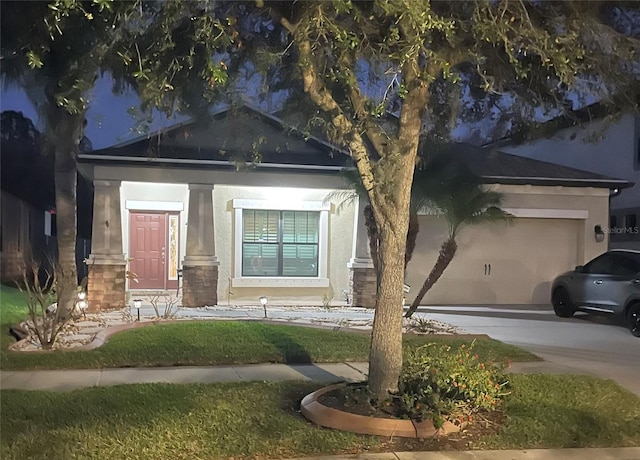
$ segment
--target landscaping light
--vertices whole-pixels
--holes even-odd
[[[267,310],[268,298],[265,296],[261,296],[259,299],[262,306],[264,310],[264,317],[267,318]]]
[[[133,301],[133,305],[134,307],[137,311],[137,321],[140,322],[140,309],[142,305],[142,301],[138,299],[134,299]]]
[[[86,292],[82,291],[81,291],[77,293],[75,304],[75,310],[81,312],[84,318],[86,319],[86,311],[88,307],[87,294]]]

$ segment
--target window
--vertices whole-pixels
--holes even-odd
[[[625,226],[635,228],[637,225],[637,221],[636,214],[627,214],[625,217]]]
[[[617,218],[615,215],[611,215],[610,217],[610,221],[609,225],[610,229],[613,229],[617,227]]]
[[[317,277],[318,273],[319,212],[299,211],[247,210],[246,208],[243,212],[242,272],[242,276]]]
[[[234,234],[234,262],[232,287],[329,287],[328,264],[329,204],[320,201],[270,200],[234,199],[233,206],[235,215]]]
[[[618,276],[626,277],[630,277],[634,276],[640,272],[640,260],[634,259],[633,256],[629,256],[625,254],[614,254],[612,269],[612,274]]]
[[[603,254],[590,262],[583,268],[582,273],[593,274],[611,274],[612,270],[613,261],[613,257],[609,254]]]

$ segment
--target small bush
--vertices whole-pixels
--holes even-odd
[[[399,389],[394,397],[400,416],[420,420],[432,418],[436,427],[441,426],[445,419],[471,420],[471,414],[481,409],[491,411],[497,408],[506,392],[507,382],[500,368],[492,363],[480,361],[478,355],[473,353],[474,341],[470,346],[463,345],[454,349],[448,345],[430,344],[406,351],[403,368],[399,382]]]
[[[57,274],[55,268],[48,270],[42,270],[38,262],[32,262],[29,267],[23,274],[23,283],[17,286],[26,297],[30,321],[27,326],[35,336],[43,349],[52,349],[60,332],[72,317],[61,308],[57,308],[57,295],[56,291],[57,283]],[[39,277],[42,271],[46,274],[44,281]]]

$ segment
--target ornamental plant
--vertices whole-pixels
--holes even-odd
[[[503,367],[490,361],[484,363],[473,350],[475,341],[470,345],[463,344],[458,349],[447,345],[429,344],[406,351],[402,370],[399,381],[399,390],[394,394],[395,404],[400,416],[416,420],[432,419],[436,428],[441,427],[445,420],[472,421],[472,415],[480,410],[493,411],[499,407],[503,398],[508,392],[508,382],[503,373]]]

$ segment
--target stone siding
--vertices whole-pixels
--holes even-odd
[[[88,299],[89,305],[87,311],[92,312],[125,308],[126,303],[125,298],[125,265],[96,265],[91,266],[89,270],[88,283]]]
[[[349,281],[351,305],[356,307],[375,308],[377,293],[375,269],[371,268],[350,268],[350,274]]]
[[[217,305],[218,266],[184,266],[182,274],[182,306],[187,307],[194,307],[213,306]]]

